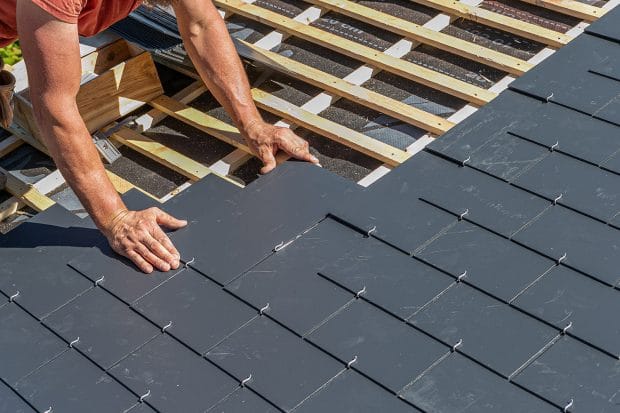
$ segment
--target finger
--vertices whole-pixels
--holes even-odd
[[[152,251],[161,258],[167,261],[173,269],[177,269],[179,266],[179,261],[180,257],[178,252],[166,234],[159,228],[155,228],[152,234],[154,241],[158,243],[157,252],[151,248]]]
[[[129,251],[126,255],[126,257],[130,259],[141,271],[148,274],[152,273],[153,269],[152,265],[147,262],[144,258],[134,251]]]
[[[309,150],[309,146],[307,142],[292,132],[289,132],[280,140],[279,144],[280,148],[293,157],[297,159],[317,164],[319,163],[319,159],[312,155]]]
[[[264,165],[259,172],[262,174],[266,174],[272,171],[277,165],[276,160],[274,156],[273,150],[267,146],[263,146],[259,148],[259,156]]]
[[[136,246],[135,251],[144,259],[155,268],[163,272],[166,272],[170,270],[170,265],[162,259],[155,255],[150,249],[146,240]]]
[[[180,220],[176,218],[157,208],[154,208],[155,210],[157,224],[164,227],[171,229],[178,229],[183,227],[187,225],[187,220]]]

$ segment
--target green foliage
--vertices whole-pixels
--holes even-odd
[[[4,48],[0,48],[0,55],[4,60],[5,64],[12,65],[16,64],[18,62],[22,59],[22,54],[21,49],[18,42],[16,42]]]

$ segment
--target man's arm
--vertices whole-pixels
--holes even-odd
[[[166,271],[179,266],[179,254],[159,225],[175,228],[183,227],[186,223],[176,219],[155,208],[140,212],[128,211],[108,178],[97,150],[77,108],[76,97],[79,90],[81,77],[81,66],[77,25],[63,22],[52,16],[28,0],[19,0],[17,10],[18,30],[29,77],[30,96],[35,112],[35,116],[45,144],[59,169],[97,225],[107,238],[114,250],[130,259],[143,271],[149,273],[153,271],[153,267]]]
[[[278,128],[263,121],[252,99],[249,82],[223,20],[211,1],[199,0],[176,0],[173,4],[179,27],[187,51],[200,75],[211,92],[227,111],[256,155],[264,162],[261,173],[268,173],[276,167],[275,154],[281,149],[296,158],[318,164],[318,160],[310,154],[307,142],[299,137],[287,128]]]

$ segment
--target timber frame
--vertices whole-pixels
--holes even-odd
[[[281,118],[277,125],[294,128],[299,126],[358,151],[384,164],[359,182],[361,186],[368,186],[493,99],[517,77],[525,73],[582,32],[587,26],[618,4],[620,0],[609,0],[602,8],[571,0],[520,0],[582,21],[566,33],[561,33],[481,8],[482,0],[414,0],[418,4],[437,10],[437,15],[421,26],[349,0],[306,0],[309,7],[296,17],[290,18],[253,4],[256,0],[213,0],[225,19],[236,14],[270,27],[274,30],[253,44],[240,41],[237,45],[243,56],[262,65],[320,89],[321,93],[302,106],[297,106],[273,95],[257,86],[252,89],[252,95],[258,107]],[[183,72],[195,78],[194,82],[173,96],[164,95],[159,84],[152,84],[143,101],[134,96],[126,101],[126,111],[121,102],[114,119],[105,118],[106,128],[112,127],[123,115],[146,104],[152,109],[136,119],[137,130],[124,127],[112,134],[111,139],[115,145],[127,147],[186,177],[190,181],[159,201],[164,201],[197,180],[213,173],[238,186],[243,186],[230,175],[252,157],[252,153],[235,127],[188,105],[208,90],[194,73]],[[403,151],[320,116],[322,112],[341,97],[424,130],[428,133]],[[468,104],[446,119],[370,90],[362,85],[382,70],[464,100]],[[182,153],[141,134],[170,116],[233,146],[235,150],[211,166],[193,160],[190,153]],[[506,76],[488,90],[402,59],[408,53],[420,45],[427,45],[505,72]],[[546,47],[530,60],[526,61],[447,34],[441,31],[457,19],[464,19],[541,43]],[[270,51],[290,35],[354,58],[364,64],[344,78],[339,78],[276,53]],[[384,53],[315,27],[311,24],[330,10],[403,37]],[[40,212],[55,204],[47,195],[65,182],[57,171],[33,185],[26,184],[8,171],[4,189],[13,196],[0,204],[0,222],[26,205]],[[106,34],[86,42],[81,47],[84,74],[103,76],[100,62],[123,69],[142,52],[113,36]],[[0,158],[26,143],[45,153],[46,149],[29,129],[27,115],[19,121],[27,125],[13,125],[10,138],[0,141]],[[18,80],[18,93],[27,90],[25,66],[21,63],[12,68]],[[120,194],[135,187],[120,176],[108,173]],[[88,102],[91,108],[98,108],[96,97]],[[93,130],[101,128],[102,122],[96,122]],[[287,156],[279,156],[278,161],[283,162]]]

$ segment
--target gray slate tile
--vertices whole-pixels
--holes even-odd
[[[361,297],[404,319],[409,317],[416,312],[454,282],[454,279],[430,266],[420,262],[389,246],[372,238],[367,238],[360,248],[333,261],[322,273],[326,277],[350,290],[354,295],[365,289]]]
[[[156,327],[134,312],[124,303],[100,288],[94,288],[45,318],[44,323],[68,342],[80,338],[73,346],[81,351],[90,359],[105,369],[109,368],[118,361],[159,334],[160,332]]]
[[[242,189],[234,185],[211,173],[205,177],[177,195],[162,205],[162,208],[180,219],[195,220],[204,215],[207,210],[216,207],[212,204],[222,204],[237,194]]]
[[[514,184],[538,194],[552,201],[562,194],[562,198],[557,202],[607,222],[620,210],[620,176],[556,152],[552,154],[515,180]]]
[[[616,173],[616,174],[620,174],[620,151],[619,151],[614,154],[608,159],[604,162],[602,163],[601,167]]]
[[[392,413],[409,412],[419,412],[419,410],[405,403],[394,395],[379,387],[363,376],[352,370],[347,370],[333,379],[323,388],[309,398],[293,411],[297,413],[326,412],[330,411],[342,413],[365,413],[388,412]]]
[[[269,302],[269,315],[301,335],[304,334],[353,298],[352,294],[333,284],[318,275],[318,272],[341,255],[365,241],[359,233],[329,218],[285,248],[270,257],[227,286],[227,290],[261,310]]]
[[[473,167],[503,180],[511,182],[547,157],[550,151],[539,145],[527,141],[504,131],[503,133],[498,133],[495,137],[475,151],[471,153],[471,157],[467,164]]]
[[[557,409],[489,371],[458,353],[454,353],[436,366],[414,383],[401,392],[401,396],[423,410],[430,413],[451,412],[473,413],[498,412],[524,413],[529,412],[557,412]]]
[[[207,354],[208,358],[241,381],[253,376],[248,386],[282,409],[287,410],[292,408],[327,382],[344,368],[344,364],[339,363],[324,353],[266,317],[260,317],[235,333]]]
[[[186,348],[168,335],[163,334],[123,360],[108,372],[137,394],[146,395],[150,389],[150,395],[144,400],[159,411],[203,412],[234,391],[238,384],[219,369]]]
[[[0,381],[0,411],[10,413],[35,413],[35,411],[25,402],[12,390],[7,386]]]
[[[620,43],[620,28],[617,23],[618,19],[618,16],[620,16],[620,9],[616,8],[615,9],[608,11],[605,16],[587,27],[586,30],[587,33],[603,37],[612,40],[616,41]]]
[[[130,408],[136,403],[137,399],[134,395],[76,351],[71,350],[64,353],[53,361],[17,383],[16,390],[28,400],[38,411],[45,411],[51,407],[55,412],[90,412],[97,413],[122,412]]]
[[[593,116],[597,118],[602,119],[606,121],[614,123],[616,125],[620,126],[620,92],[616,96],[595,112]],[[617,84],[616,89],[617,91]]]
[[[173,241],[184,259],[195,258],[192,267],[222,284],[226,284],[268,256],[276,245],[289,241],[326,217],[332,206],[341,202],[346,193],[356,190],[351,183],[336,177],[318,167],[305,163],[289,162],[268,175],[263,177],[216,208],[206,210],[205,214],[190,223],[188,227],[172,234]],[[247,236],[249,234],[260,234],[260,238]],[[269,208],[259,207],[269,204]]]
[[[430,243],[422,250],[418,252],[416,256],[444,270],[457,277],[467,271],[465,281],[505,301],[509,301],[533,281],[555,265],[554,262],[512,242],[466,221],[461,221]]]
[[[146,317],[162,328],[173,322],[166,331],[198,352],[203,353],[258,314],[252,308],[225,292],[216,284],[194,270],[187,269],[136,302],[133,306]]]
[[[510,128],[509,132],[536,142],[558,151],[598,165],[603,162],[620,149],[620,140],[612,138],[618,134],[618,126],[596,119],[590,116],[553,103],[548,103],[541,106],[532,116],[529,122],[520,122]]]
[[[560,259],[566,252],[566,258],[561,262],[611,285],[617,284],[620,280],[620,234],[617,230],[578,213],[559,206],[555,206],[547,211],[538,219],[515,235],[514,239],[537,251],[555,259]]]
[[[536,112],[544,105],[535,99],[513,91],[507,90],[494,99],[492,105],[485,105],[469,118],[467,122],[462,122],[454,127],[439,139],[435,140],[426,147],[432,152],[438,153],[460,163],[464,161],[480,148],[498,137],[502,137],[509,131],[520,125],[529,125],[529,119],[536,116]]]
[[[552,324],[561,329],[572,323],[569,333],[620,358],[620,330],[613,327],[614,322],[608,318],[620,313],[620,291],[611,288],[563,266],[559,266],[538,281],[515,300],[514,305],[535,316]]]
[[[236,391],[216,405],[210,408],[206,413],[244,413],[248,412],[265,413],[277,413],[279,410],[272,406],[267,402],[245,387],[240,387]]]
[[[38,322],[15,304],[8,304],[0,308],[0,378],[8,383],[13,384],[21,378],[54,358],[67,349],[67,345]]]
[[[108,247],[102,250],[93,249],[86,253],[76,257],[69,261],[68,265],[94,282],[103,279],[99,285],[128,304],[132,303],[157,287],[183,270],[182,265],[179,269],[166,272],[155,270],[150,274],[146,274],[141,271],[127,259],[119,256]]]
[[[126,413],[155,413],[155,411],[144,402],[138,404],[134,407],[127,411]]]
[[[566,406],[570,400],[574,400],[572,411],[585,411],[593,413],[612,412],[618,411],[620,392],[620,361],[604,354],[570,337],[564,337],[556,343],[519,374],[513,378],[514,382],[562,407]]]
[[[404,387],[440,358],[449,352],[450,348],[425,335],[403,322],[366,302],[358,300],[331,318],[308,336],[309,340],[347,364],[356,357],[358,358],[353,367],[396,393]],[[411,349],[415,349],[415,358],[410,353]]]
[[[412,324],[449,345],[454,345],[462,340],[458,349],[488,367],[507,377],[558,335],[558,331],[527,315],[468,286],[461,284],[450,289],[422,311],[410,320]]]
[[[612,78],[615,80],[620,81],[620,60],[617,55],[612,55],[607,57],[604,61],[596,64],[591,67],[590,71],[594,73]]]

